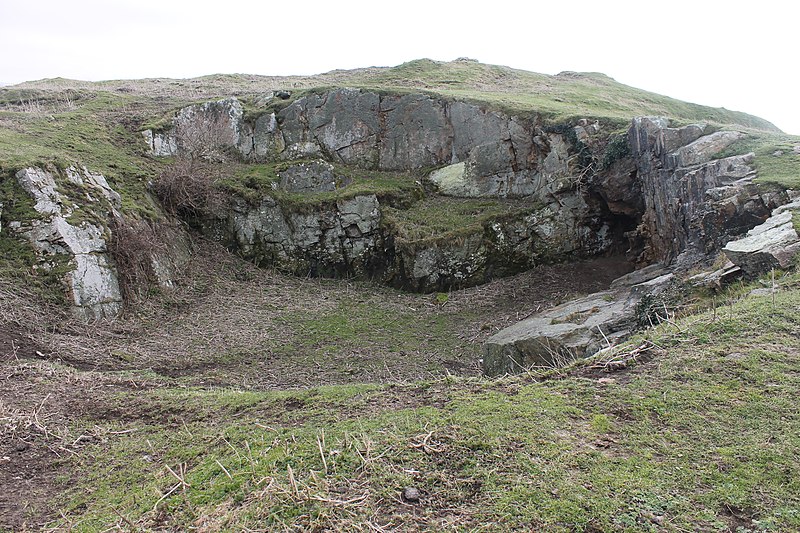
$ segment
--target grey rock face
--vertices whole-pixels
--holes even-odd
[[[87,168],[71,166],[63,171],[33,167],[20,170],[15,176],[19,185],[33,198],[39,218],[12,222],[15,233],[28,241],[39,257],[39,267],[47,269],[57,265],[66,265],[70,267],[63,280],[66,293],[77,315],[87,320],[115,317],[122,309],[123,299],[115,263],[108,248],[108,239],[112,234],[112,218],[121,218],[119,211],[121,200],[120,195],[110,187],[103,175],[91,172]],[[169,235],[170,246],[165,250],[152,252],[148,258],[157,282],[164,287],[170,287],[183,269],[190,255],[189,240],[182,231],[175,229]],[[91,211],[93,223],[79,218],[83,210]],[[69,196],[59,188],[69,183]]]
[[[785,269],[791,266],[793,260],[800,251],[800,237],[793,224],[793,216],[800,211],[800,199],[776,209],[771,217],[762,224],[749,231],[745,237],[730,242],[722,249],[730,261],[742,269],[748,275],[755,276],[769,271],[773,268]]]
[[[116,274],[108,257],[105,236],[107,229],[84,221],[73,225],[69,220],[74,211],[58,191],[54,173],[40,168],[32,167],[18,171],[16,178],[21,187],[34,199],[36,211],[41,215],[41,219],[29,221],[19,227],[18,233],[27,239],[42,258],[63,256],[73,268],[66,276],[65,282],[77,314],[86,319],[114,317],[121,309],[122,299]],[[108,187],[106,180],[101,175],[91,173],[84,168],[71,167],[66,173],[71,183],[85,185],[89,199],[92,193],[118,207],[119,195]]]
[[[630,158],[626,157],[615,162],[604,172],[595,176],[594,180],[597,184],[596,190],[606,203],[611,213],[635,218],[640,217],[644,210],[644,200],[634,161]]]
[[[607,226],[592,227],[582,218],[588,208],[579,195],[564,197],[560,203],[553,203],[525,214],[488,223],[481,229],[471,234],[452,239],[430,239],[414,242],[396,242],[395,247],[396,261],[390,282],[396,286],[421,292],[467,287],[484,283],[492,279],[527,270],[537,264],[555,262],[596,255],[608,250],[612,244]]]
[[[252,129],[244,123],[241,103],[235,97],[217,101],[189,106],[180,110],[172,121],[172,126],[163,132],[155,132],[146,129],[142,134],[153,155],[160,156],[172,156],[182,154],[214,160],[225,160],[227,151],[235,151],[248,159],[254,151],[254,134]],[[262,124],[259,139],[265,144],[259,149],[264,153],[269,151],[272,140],[268,133],[269,124]]]
[[[241,200],[233,199],[226,218],[207,222],[204,231],[238,249],[240,254],[253,260],[258,264],[270,264],[281,270],[303,275],[338,276],[364,276],[375,257],[380,254],[381,236],[379,230],[381,215],[376,195],[362,195],[325,204],[308,212],[298,210],[285,212],[273,198],[265,197],[256,208]]]
[[[174,130],[170,130],[166,132],[155,132],[151,130],[144,130],[142,135],[147,146],[150,154],[159,157],[168,157],[176,155],[178,152],[177,142]]]
[[[637,324],[639,304],[644,297],[658,296],[673,282],[674,274],[664,274],[645,281],[637,278],[638,284],[630,286],[621,283],[614,289],[571,301],[529,318],[499,332],[487,340],[484,351],[483,372],[489,376],[517,373],[535,366],[555,366],[580,357],[586,357],[630,334]],[[660,273],[658,269],[652,269],[651,276]]]
[[[310,141],[320,147],[321,151],[336,161],[371,168],[377,164],[378,156],[379,112],[380,100],[377,94],[354,89],[341,89],[302,98],[280,112],[278,116],[286,143],[289,146]]]
[[[308,163],[302,163],[294,165],[279,173],[281,179],[279,187],[283,190],[289,192],[305,193],[330,192],[347,185],[349,180],[342,176],[336,176],[333,165],[321,160]]]
[[[277,114],[267,113],[258,118],[252,126],[244,122],[241,104],[234,98],[184,108],[174,117],[172,128],[160,133],[147,131],[142,134],[154,155],[199,154],[206,158],[219,159],[226,151],[235,150],[244,160],[267,161],[319,157],[353,166],[389,170],[404,170],[463,163],[462,185],[453,192],[469,196],[523,197],[549,194],[548,183],[570,175],[570,146],[560,134],[545,134],[538,125],[537,119],[523,119],[484,109],[466,102],[449,102],[422,94],[384,95],[358,89],[337,89],[297,99]],[[580,129],[585,137],[600,126],[588,124]]]
[[[785,201],[785,193],[766,191],[752,182],[756,174],[752,154],[715,159],[715,155],[741,137],[738,132],[719,132],[707,134],[704,126],[692,125],[681,128],[669,128],[665,118],[639,117],[634,120],[629,133],[629,140],[644,201],[644,212],[639,230],[649,244],[641,260],[675,261],[688,266],[722,247],[731,237],[742,233],[765,219],[773,208]]]
[[[487,142],[474,147],[467,153],[466,161],[458,163],[436,170],[429,175],[429,180],[437,186],[441,194],[460,197],[528,197],[535,201],[551,201],[554,195],[569,189],[578,181],[578,177],[571,177],[578,169],[570,169],[570,147],[561,134],[542,134],[540,138],[545,149],[528,155],[523,162],[519,161],[520,154],[516,147],[523,143],[513,141],[510,137],[500,141]],[[526,147],[530,150],[534,143],[528,142]]]
[[[256,120],[253,135],[253,159],[257,161],[265,161],[275,159],[286,149],[286,143],[283,135],[278,126],[276,115],[272,113],[262,115]]]
[[[426,166],[436,166],[452,162],[452,126],[446,116],[446,109],[442,102],[421,94],[399,96],[386,96],[381,99],[380,110],[385,125],[381,133],[379,168],[390,170],[414,169]]]

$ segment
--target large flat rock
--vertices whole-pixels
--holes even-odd
[[[745,237],[730,242],[722,249],[731,262],[738,266],[748,275],[755,276],[775,268],[785,269],[791,266],[793,259],[800,251],[800,237],[793,223],[793,218],[800,210],[800,199],[774,210],[773,215],[762,224],[749,231]]]
[[[670,272],[665,274],[661,268],[652,268],[638,276],[629,276],[609,290],[573,300],[531,317],[499,332],[488,339],[485,346],[483,366],[485,374],[489,376],[518,373],[533,367],[557,366],[577,358],[590,356],[599,350],[628,336],[637,326],[639,319],[639,305],[643,298],[661,293],[675,278]],[[625,280],[637,283],[634,285],[626,284]]]

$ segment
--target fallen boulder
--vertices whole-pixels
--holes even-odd
[[[786,269],[791,265],[794,258],[800,251],[800,237],[792,219],[800,213],[800,198],[790,203],[775,209],[772,216],[762,224],[750,230],[745,237],[730,242],[722,249],[730,261],[741,268],[748,276],[755,276],[775,268]]]
[[[503,330],[488,339],[485,346],[483,369],[486,376],[496,376],[524,371],[533,367],[555,367],[580,357],[586,357],[626,337],[640,325],[642,312],[647,312],[647,302],[664,293],[674,280],[674,274],[664,273],[662,268],[654,267],[649,269],[650,279],[639,270],[635,276],[625,276],[611,289],[568,302],[536,315]]]

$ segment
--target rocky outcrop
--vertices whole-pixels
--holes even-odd
[[[15,177],[20,186],[33,199],[39,218],[13,223],[17,234],[28,240],[42,260],[40,265],[46,269],[56,268],[57,264],[64,263],[68,266],[65,281],[70,299],[79,315],[87,319],[113,317],[120,311],[122,302],[117,276],[107,252],[107,228],[92,222],[79,220],[75,206],[62,195],[56,182],[56,172],[41,168],[31,167],[18,171]],[[85,191],[87,202],[102,203],[105,208],[113,211],[120,206],[120,196],[108,186],[103,175],[91,173],[87,169],[71,167],[65,171],[67,181]]]
[[[305,193],[332,192],[349,184],[351,180],[343,175],[336,176],[334,166],[320,159],[309,163],[302,163],[291,166],[279,173],[280,181],[278,187],[285,192]]]
[[[430,174],[429,180],[436,185],[440,193],[448,196],[467,197],[531,197],[538,200],[546,199],[563,188],[563,180],[567,180],[579,170],[569,165],[571,147],[564,139],[562,134],[551,133],[547,134],[543,133],[537,138],[546,149],[538,153],[536,159],[524,163],[530,168],[520,167],[513,145],[508,140],[482,144],[474,147],[467,153],[466,160],[437,170]]]
[[[369,275],[403,288],[422,291],[443,290],[482,283],[494,277],[514,273],[541,262],[609,252],[614,231],[603,219],[597,203],[580,188],[586,170],[575,155],[578,132],[586,141],[600,131],[599,123],[573,128],[569,126],[544,130],[536,117],[523,119],[464,102],[450,102],[426,94],[382,95],[361,89],[338,89],[300,97],[277,113],[262,114],[252,125],[243,122],[240,104],[234,98],[184,108],[174,117],[171,128],[160,134],[144,132],[153,153],[186,154],[194,141],[209,138],[197,133],[207,127],[218,131],[215,147],[238,151],[240,157],[251,162],[314,158],[280,171],[276,189],[309,196],[309,203],[277,201],[268,194],[256,204],[233,198],[228,212],[202,223],[207,231],[256,261],[301,274]],[[408,170],[439,166],[427,182],[442,195],[465,197],[527,198],[532,212],[512,220],[503,220],[454,239],[433,238],[407,242],[377,221],[377,229],[346,231],[340,220],[341,206],[313,200],[313,195],[346,187],[349,180],[335,172],[330,162],[371,169]],[[381,221],[379,204],[374,218]]]
[[[568,194],[548,204],[523,209],[519,205],[515,211],[488,219],[481,225],[455,229],[454,233],[407,239],[395,218],[385,221],[384,211],[389,206],[396,212],[405,208],[392,207],[391,197],[385,199],[387,206],[375,195],[359,195],[334,201],[313,192],[306,192],[304,201],[291,200],[265,195],[257,202],[234,196],[218,214],[196,221],[202,231],[257,263],[301,275],[359,277],[379,280],[402,289],[423,292],[440,291],[482,284],[492,279],[523,271],[535,265],[598,255],[607,252],[613,245],[611,230],[603,220],[585,216],[591,210],[580,195]],[[421,210],[438,208],[432,197]]]
[[[243,121],[244,112],[241,104],[235,97],[221,100],[189,106],[181,109],[171,121],[170,126],[162,131],[144,130],[142,134],[151,154],[157,156],[174,156],[180,154],[187,154],[212,160],[224,160],[229,152],[235,152],[246,158],[254,152],[254,129]]]
[[[114,318],[122,310],[123,298],[117,264],[109,246],[117,223],[125,219],[120,212],[121,196],[110,187],[103,174],[94,173],[83,167],[72,166],[62,170],[51,168],[29,167],[16,172],[15,178],[20,187],[32,199],[34,214],[26,220],[10,221],[7,229],[19,237],[29,242],[36,254],[37,262],[32,268],[58,273],[62,278],[68,301],[78,316],[87,320]],[[147,261],[157,283],[169,288],[186,264],[189,253],[188,241],[182,231],[174,229],[169,238],[170,248],[150,251]]]
[[[154,154],[194,153],[208,158],[233,151],[246,161],[275,161],[314,158],[281,171],[278,189],[308,196],[345,187],[348,181],[335,173],[330,162],[369,169],[400,170],[440,167],[428,175],[428,182],[440,195],[462,197],[524,198],[532,203],[529,215],[484,226],[481,231],[450,239],[404,241],[382,224],[380,200],[360,196],[347,202],[374,204],[356,225],[344,222],[341,202],[282,204],[266,195],[257,206],[233,198],[229,212],[205,224],[208,230],[256,261],[301,274],[336,275],[368,275],[413,290],[438,290],[481,283],[494,276],[520,271],[535,263],[629,249],[641,264],[659,261],[687,268],[709,257],[731,239],[766,219],[771,209],[785,201],[785,194],[754,184],[753,154],[716,158],[743,135],[734,131],[713,131],[703,124],[672,128],[663,117],[634,118],[622,155],[597,172],[600,155],[594,148],[603,145],[600,122],[584,120],[578,124],[544,127],[536,116],[520,118],[465,102],[451,102],[426,94],[380,94],[368,90],[343,88],[302,96],[276,113],[264,113],[252,123],[245,122],[240,103],[235,98],[190,106],[177,113],[170,128],[161,133],[144,132]]]
[[[786,201],[785,193],[776,188],[771,189],[752,183],[757,174],[753,164],[753,153],[716,159],[716,155],[743,136],[737,132],[710,132],[707,126],[691,125],[680,128],[670,128],[667,119],[660,117],[636,117],[629,132],[629,142],[637,173],[638,184],[644,200],[644,211],[638,231],[648,245],[639,261],[660,260],[688,267],[718,250],[733,237],[741,234],[766,219],[773,208]]]
[[[753,153],[720,158],[716,156],[744,136],[740,132],[712,131],[702,124],[672,129],[664,117],[640,117],[634,119],[628,134],[628,156],[619,158],[591,179],[592,190],[601,197],[611,215],[638,221],[638,228],[628,234],[629,240],[645,243],[638,262],[658,260],[673,270],[685,270],[694,265],[708,261],[731,238],[750,230],[747,237],[727,244],[725,252],[733,263],[717,271],[693,277],[690,284],[713,288],[743,272],[752,274],[776,267],[786,268],[800,249],[800,241],[792,223],[792,205],[777,209],[772,218],[762,225],[749,230],[766,219],[773,208],[787,201],[787,193],[776,187],[765,187],[752,182],[757,175]],[[483,368],[488,375],[518,372],[533,365],[546,366],[588,355],[627,336],[632,331],[643,300],[660,295],[674,274],[657,271],[661,276],[646,282],[642,278],[649,272],[646,268],[627,277],[607,291],[569,302],[501,331],[487,341]],[[443,181],[454,182],[453,175],[445,175]]]
[[[750,230],[745,237],[729,242],[723,249],[724,254],[747,275],[754,276],[767,272],[774,268],[779,269],[785,269],[791,266],[795,257],[800,253],[800,236],[794,223],[794,217],[800,216],[800,200],[796,200],[790,203],[775,209],[772,216],[762,224]]]
[[[548,184],[575,173],[571,156],[572,144],[562,133],[546,132],[535,118],[523,119],[464,102],[451,102],[423,94],[383,95],[360,89],[343,88],[301,97],[277,113],[264,113],[251,124],[244,122],[241,104],[234,98],[190,106],[179,111],[164,132],[144,131],[143,135],[153,155],[160,156],[190,153],[211,157],[228,149],[247,161],[271,161],[323,157],[333,162],[369,169],[404,170],[464,164],[450,169],[450,175],[458,175],[459,186],[454,190],[442,185],[443,192],[462,196],[543,197],[550,193]]]
[[[256,207],[239,198],[232,198],[230,205],[222,217],[201,222],[202,230],[258,264],[267,265],[300,275],[348,277],[365,275],[382,256],[382,239],[379,231],[381,215],[376,195],[360,195],[352,198],[292,208],[283,207],[273,198],[265,196]]]
[[[550,205],[489,221],[473,232],[450,238],[429,238],[411,242],[398,239],[387,239],[387,246],[392,246],[391,261],[385,270],[384,279],[389,283],[400,288],[422,292],[443,291],[482,284],[496,278],[512,275],[529,269],[538,264],[551,263],[600,255],[612,247],[609,228],[599,220],[596,227],[576,214],[584,215],[586,207],[578,197],[571,197],[561,205]]]
[[[484,348],[483,371],[489,376],[518,373],[534,367],[555,367],[580,357],[587,357],[604,347],[610,346],[629,335],[637,327],[650,306],[645,304],[662,295],[670,286],[674,278],[673,274],[664,272],[663,266],[657,265],[620,278],[611,289],[568,302],[531,317],[499,332],[488,339]]]

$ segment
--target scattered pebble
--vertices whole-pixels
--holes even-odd
[[[19,441],[15,446],[15,450],[18,452],[22,452],[28,449],[29,448],[29,444],[23,441]]]
[[[607,385],[616,383],[616,379],[612,378],[599,378],[597,381],[598,384],[603,385]]]
[[[407,487],[402,491],[402,496],[403,500],[411,503],[415,503],[419,502],[421,495],[419,490],[413,487]]]

